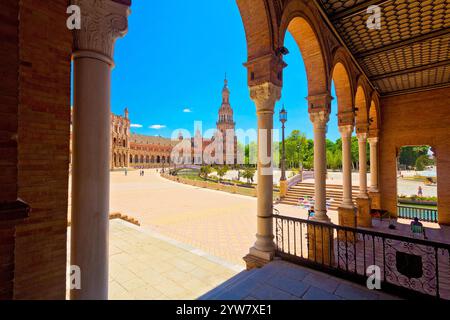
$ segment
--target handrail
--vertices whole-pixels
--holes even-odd
[[[305,223],[317,226],[324,226],[331,227],[337,230],[342,231],[348,231],[376,237],[389,238],[395,240],[401,240],[423,245],[428,245],[445,249],[450,250],[450,244],[446,243],[441,243],[429,240],[419,239],[387,233],[363,229],[359,229],[346,226],[335,225],[335,224],[323,222],[292,217],[275,214],[274,218],[289,220],[295,222]]]

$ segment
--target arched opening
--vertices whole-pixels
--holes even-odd
[[[129,160],[130,164],[133,163],[133,157],[134,156],[130,155]]]
[[[143,165],[144,161],[144,157],[142,154],[140,157],[140,163],[142,163]]]
[[[151,163],[155,163],[155,158],[152,154],[151,159]]]
[[[374,133],[379,134],[376,132],[380,129],[379,126],[379,122],[378,107],[375,101],[373,100],[372,99],[371,104],[369,110],[369,120],[368,118],[369,126],[369,130]]]
[[[368,106],[367,99],[367,95],[363,86],[362,85],[358,85],[358,86],[355,97],[356,119],[356,126],[359,127],[364,127],[368,126],[368,119],[367,104]]]
[[[417,145],[415,146],[404,146],[399,149],[397,160],[397,195],[398,217],[410,220],[417,218],[421,221],[438,223],[438,176],[437,163],[434,151],[432,147],[428,145]]]
[[[148,154],[146,157],[146,163],[148,164],[150,160]]]
[[[161,159],[159,155],[157,156],[157,160],[156,160],[158,164],[161,162]]]
[[[300,51],[305,66],[308,85],[308,95],[313,96],[326,93],[328,91],[327,80],[327,76],[324,59],[323,52],[317,36],[309,22],[304,17],[294,17],[289,23],[287,29],[294,39]]]
[[[140,162],[139,161],[138,155],[135,155],[134,159],[134,163],[136,164]]]
[[[337,62],[333,69],[332,80],[334,84],[337,101],[338,113],[343,115],[347,113],[349,118],[353,117],[352,113],[353,111],[353,94],[350,80],[347,69],[341,62]],[[350,119],[344,119],[349,121],[351,123]]]

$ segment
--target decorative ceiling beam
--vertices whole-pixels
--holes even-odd
[[[450,65],[450,59],[438,62],[428,64],[414,67],[405,69],[399,71],[382,74],[370,77],[369,77],[371,81],[375,81],[380,80],[387,78],[393,77],[410,73],[418,72],[439,67],[444,66]]]
[[[322,5],[321,0],[313,0],[313,2],[318,10],[323,19],[325,23],[341,45],[346,50],[356,67],[367,80],[370,86],[373,90],[378,91],[368,77],[366,72],[365,71],[361,66],[359,62],[355,57],[354,55],[348,47],[346,43],[342,38],[334,25],[330,20],[329,16],[327,15],[326,11]]]
[[[377,5],[380,6],[386,3],[394,1],[392,0],[368,0],[370,1],[366,1],[342,11],[330,16],[330,19],[333,23],[337,21],[337,20],[341,20],[349,18],[355,15],[357,15],[363,12],[366,12],[369,7],[373,5]]]
[[[364,58],[368,56],[375,55],[380,53],[389,51],[393,50],[414,44],[420,42],[434,38],[437,38],[443,36],[448,35],[450,31],[450,27],[445,28],[441,29],[435,31],[424,34],[395,42],[388,45],[377,47],[377,48],[359,52],[355,55],[358,60]]]
[[[401,95],[415,93],[433,90],[435,89],[439,89],[446,88],[450,87],[450,82],[445,82],[447,83],[444,83],[433,85],[422,87],[413,88],[396,91],[389,92],[381,94],[381,98],[383,98]]]

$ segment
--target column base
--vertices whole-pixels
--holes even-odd
[[[312,218],[311,216],[310,220],[325,223],[331,223],[331,220],[326,213],[318,215],[317,216],[317,212]]]
[[[313,262],[328,266],[333,265],[335,259],[334,256],[334,235],[333,228],[325,224],[322,226],[318,225],[314,225],[308,224],[307,228],[308,254],[308,259]]]
[[[356,200],[357,204],[357,225],[358,227],[371,228],[372,226],[372,217],[370,213],[370,206],[371,208],[370,201],[371,203],[370,198],[362,198],[358,197]]]
[[[280,180],[279,185],[280,183],[280,197],[283,198],[286,196],[288,189],[288,185],[287,180]]]
[[[248,254],[242,259],[245,261],[247,270],[251,270],[256,268],[260,268],[269,263],[273,260],[275,253],[274,251],[270,252],[268,252],[262,251],[254,247],[251,247]]]
[[[343,226],[347,227],[356,228],[357,224],[356,209],[353,205],[342,205],[338,208],[338,212],[339,226]],[[355,237],[354,232],[352,232],[338,231],[338,239],[341,241],[353,242],[355,241]]]
[[[378,191],[373,190],[375,191],[369,191],[369,196],[371,200],[371,209],[375,209],[380,210],[381,208],[381,195],[379,191],[377,190]]]
[[[341,205],[338,209],[339,226],[343,226],[355,228],[357,224],[356,223],[356,208],[352,205],[348,206],[344,205]]]

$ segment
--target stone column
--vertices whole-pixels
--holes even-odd
[[[352,194],[352,174],[351,151],[351,140],[353,129],[353,125],[347,125],[343,126],[340,126],[339,129],[342,139],[342,158],[343,180],[343,198],[342,207],[353,207]]]
[[[327,125],[329,118],[329,111],[323,111],[313,112],[310,113],[310,118],[314,126],[314,165],[315,187],[315,193],[314,220],[326,222],[331,222],[327,215],[326,202],[326,176],[327,172],[326,163],[326,137]]]
[[[81,8],[81,30],[75,30],[74,37],[73,69],[74,73],[73,142],[72,210],[71,227],[71,265],[79,266],[81,273],[81,290],[71,289],[71,299],[108,299],[108,271],[109,205],[109,178],[111,126],[110,97],[110,79],[113,66],[113,51],[115,40],[127,33],[127,17],[130,13],[129,6],[109,0],[75,0],[71,2]]]
[[[354,204],[352,198],[352,172],[351,149],[351,140],[353,129],[353,125],[344,125],[339,127],[342,139],[342,157],[343,179],[343,201],[338,209],[339,215],[339,225],[352,227],[356,227],[356,220],[355,209]]]
[[[368,139],[370,146],[370,167],[371,181],[370,190],[374,192],[378,192],[378,156],[377,152],[378,148],[378,137],[373,137]]]
[[[249,253],[244,259],[249,269],[255,267],[260,266],[272,260],[275,252],[275,245],[273,241],[273,169],[272,146],[273,117],[275,104],[280,98],[282,88],[271,83],[264,83],[264,84],[250,87],[251,97],[256,106],[258,122],[258,155],[257,188],[257,228],[256,241]]]
[[[359,178],[360,184],[359,197],[362,198],[366,198],[368,197],[367,190],[367,133],[358,133],[357,135],[358,139],[359,153]]]
[[[357,135],[358,139],[359,151],[359,171],[360,189],[359,194],[357,200],[357,226],[362,227],[372,227],[372,219],[370,213],[370,199],[367,192],[367,138],[368,134],[365,132],[358,132]]]
[[[371,183],[369,191],[369,196],[371,200],[371,209],[381,209],[381,198],[379,190],[378,179],[378,145],[379,137],[372,137],[368,139],[370,146],[370,165]]]

